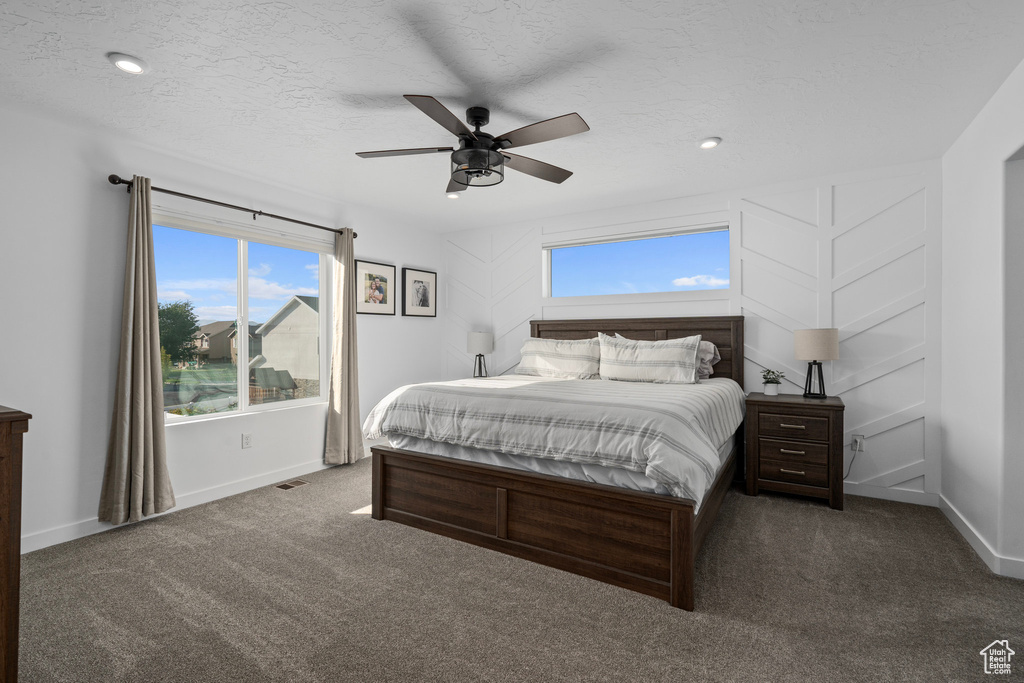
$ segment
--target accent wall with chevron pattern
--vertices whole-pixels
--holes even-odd
[[[487,359],[492,376],[514,367],[531,319],[743,314],[745,318],[747,392],[759,390],[760,369],[767,367],[786,371],[785,393],[801,393],[806,365],[793,359],[793,329],[839,327],[841,360],[825,364],[826,390],[846,402],[845,434],[846,492],[933,505],[938,503],[940,450],[938,440],[939,307],[941,176],[938,161],[714,195],[686,198],[444,235],[447,376],[462,377],[472,372],[472,359],[465,351],[468,330],[493,331],[496,349]],[[722,226],[730,229],[730,286],[726,290],[554,298],[542,297],[546,273],[544,248],[594,240],[621,239]],[[866,435],[866,449],[851,463],[851,435]]]

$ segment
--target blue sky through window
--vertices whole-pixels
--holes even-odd
[[[723,289],[729,288],[729,230],[710,232],[557,248],[551,250],[551,291],[553,297]]]
[[[201,324],[237,318],[237,239],[154,225],[154,244],[158,298],[161,303],[190,300]],[[264,322],[294,295],[318,296],[319,280],[319,258],[317,253],[249,242],[249,319],[254,323]]]

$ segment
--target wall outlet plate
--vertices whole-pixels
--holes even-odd
[[[852,435],[852,442],[851,446],[854,453],[863,453],[865,444],[865,435]]]
[[[252,433],[243,433],[241,436],[241,448],[243,449],[252,448]]]

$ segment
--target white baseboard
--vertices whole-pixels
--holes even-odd
[[[176,507],[163,514],[171,514],[175,511],[202,504],[275,483],[328,468],[329,466],[318,460],[273,471],[197,491],[176,495]],[[99,521],[97,516],[89,519],[21,536],[21,554],[117,528],[108,523]],[[157,515],[146,518],[151,519]]]
[[[999,569],[996,573],[1002,576],[1024,580],[1024,559],[999,556]]]
[[[858,483],[846,482],[844,486],[844,494],[852,495],[934,507],[939,507],[939,494],[930,493],[862,484]]]
[[[944,496],[940,496],[939,508],[967,541],[979,556],[994,573],[1013,578],[1024,579],[1024,559],[1013,558],[999,555],[977,531]]]

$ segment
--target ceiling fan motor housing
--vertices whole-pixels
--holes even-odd
[[[451,156],[452,168],[451,180],[463,186],[491,186],[502,182],[504,173],[504,156],[499,152],[488,148],[483,140],[477,142],[472,146],[467,145],[460,149],[453,152]]]

